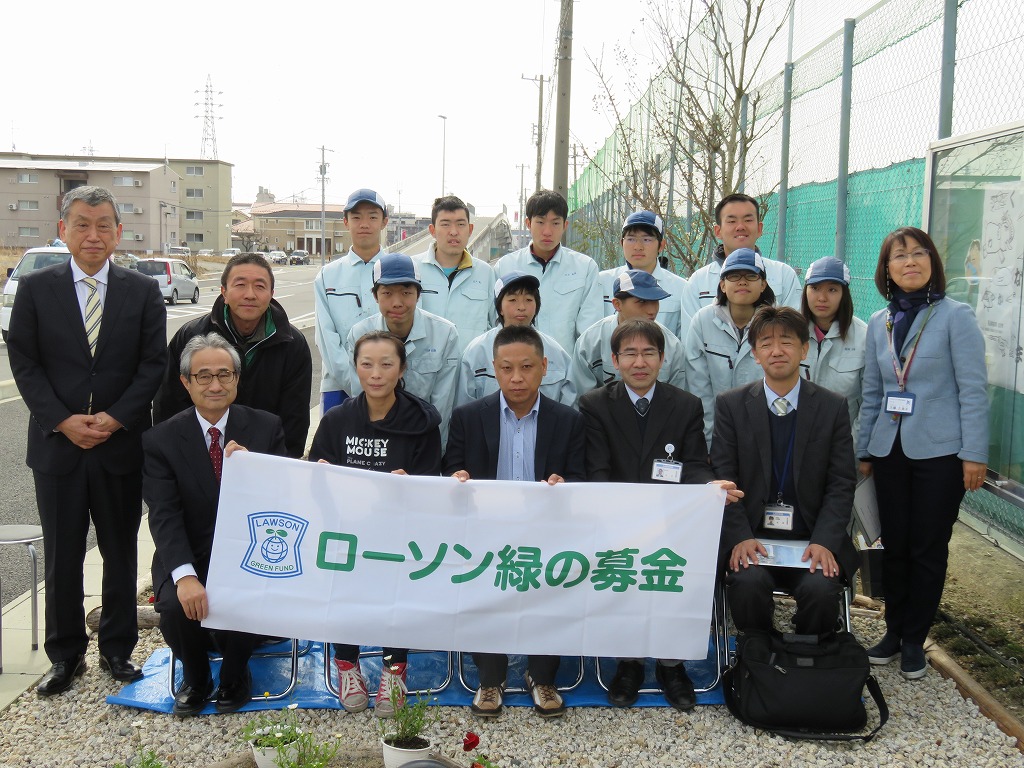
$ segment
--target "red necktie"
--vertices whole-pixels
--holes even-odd
[[[208,430],[211,439],[209,452],[214,472],[219,483],[221,479],[223,462],[223,452],[220,443],[221,431],[215,427],[211,426]]]

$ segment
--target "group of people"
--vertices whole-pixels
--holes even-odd
[[[849,269],[829,255],[809,265],[803,285],[791,267],[763,256],[755,247],[762,228],[756,199],[730,194],[715,207],[715,235],[721,242],[711,262],[685,280],[659,263],[666,244],[664,221],[651,210],[630,214],[620,232],[624,265],[601,272],[592,258],[560,245],[569,216],[564,198],[547,190],[532,195],[525,210],[532,243],[489,264],[469,254],[470,210],[458,197],[441,197],[433,207],[429,250],[414,257],[381,249],[388,207],[373,189],[352,193],[344,211],[353,246],[316,276],[316,341],[323,361],[322,412],[308,459],[368,470],[469,480],[715,483],[726,492],[719,556],[737,631],[773,626],[773,590],[781,586],[797,598],[796,632],[815,635],[836,629],[840,593],[858,568],[849,530],[857,472],[874,475],[885,550],[886,634],[868,653],[873,664],[899,660],[908,680],[925,675],[923,644],[943,588],[949,539],[962,495],[984,483],[988,448],[986,380],[981,333],[969,307],[946,298],[943,262],[929,236],[918,228],[900,227],[883,242],[874,281],[889,305],[864,323],[854,316]],[[73,257],[23,279],[9,329],[11,367],[31,415],[28,443],[46,549],[46,651],[53,664],[37,689],[43,697],[67,690],[85,667],[81,573],[90,516],[104,560],[100,664],[120,681],[142,676],[134,662],[136,541],[144,497],[156,546],[153,581],[162,632],[185,671],[173,712],[195,715],[211,700],[219,712],[237,711],[252,695],[247,663],[258,637],[200,627],[209,605],[205,591],[223,460],[237,449],[302,458],[309,426],[310,349],[274,297],[274,270],[259,254],[239,253],[227,263],[211,314],[185,324],[167,346],[165,317],[154,281],[109,263],[122,231],[117,206],[107,190],[83,186],[64,195],[59,230]],[[479,652],[474,714],[491,718],[502,711],[508,656]],[[333,645],[341,706],[349,712],[367,708],[370,697],[356,645]],[[526,683],[538,715],[559,716],[566,706],[554,683],[559,657],[529,656]],[[373,706],[386,717],[406,690],[407,649],[384,648],[386,660]],[[671,706],[689,710],[697,701],[682,659],[658,659],[656,678]],[[615,707],[634,704],[644,680],[644,659],[620,659],[607,696]],[[760,567],[773,540],[803,541],[803,568]],[[225,659],[215,688],[206,653],[213,646]]]

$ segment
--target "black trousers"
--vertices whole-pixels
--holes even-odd
[[[202,689],[211,676],[208,652],[212,650],[218,651],[223,657],[220,673],[220,684],[229,684],[236,681],[243,675],[259,636],[242,632],[227,630],[208,630],[198,621],[187,618],[177,598],[175,585],[168,579],[159,590],[155,607],[159,614],[161,633],[177,659],[182,662],[184,683]]]
[[[478,669],[480,687],[499,687],[505,684],[507,675],[508,659],[507,654],[491,653],[472,653],[473,659]],[[553,685],[560,661],[560,656],[530,655],[528,659],[528,672],[537,685]]]
[[[797,634],[824,634],[836,630],[839,613],[839,596],[844,584],[842,577],[826,577],[821,570],[809,571],[805,568],[774,567],[757,565],[735,572],[729,571],[726,580],[728,602],[737,630],[744,632],[752,629],[769,630],[773,627],[774,610],[773,591],[777,588],[784,590],[793,596],[797,604],[794,622]]]
[[[874,457],[872,461],[884,549],[883,562],[883,584],[885,596],[887,631],[909,643],[922,645],[934,620],[944,586],[948,559],[948,545],[964,494],[962,461],[955,455],[926,459],[911,459],[905,456],[898,433],[888,457]]]
[[[360,646],[357,645],[333,643],[334,657],[341,660],[350,662],[354,664],[358,662],[360,650]],[[402,664],[407,663],[408,649],[399,649],[386,647],[382,649],[382,668],[390,664]]]
[[[50,475],[34,470],[33,474],[45,552],[45,653],[54,664],[85,653],[88,643],[85,621],[83,572],[90,518],[95,528],[98,546],[103,560],[102,589],[102,611],[98,634],[98,648],[102,655],[129,658],[138,640],[136,604],[137,540],[142,511],[141,471],[120,475],[108,472],[92,451],[85,450],[75,470],[65,475]]]

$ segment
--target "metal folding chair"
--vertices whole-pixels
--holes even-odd
[[[38,591],[37,554],[34,544],[42,540],[43,532],[41,526],[29,525],[0,525],[0,546],[7,545],[24,545],[29,553],[31,564],[31,625],[32,629],[31,640],[31,647],[33,651],[38,650]],[[3,671],[2,660],[2,626],[0,626],[0,675]],[[2,621],[2,612],[0,612],[0,621]]]
[[[252,658],[285,658],[290,657],[290,671],[289,682],[286,688],[280,692],[251,695],[251,701],[276,701],[286,698],[291,695],[297,685],[299,657],[307,655],[310,651],[313,645],[312,641],[306,640],[290,639],[290,650],[272,651],[257,651],[252,654]],[[172,650],[169,657],[168,692],[172,698],[176,695],[177,689],[175,685],[176,669],[176,660]],[[222,657],[216,654],[210,654],[210,661],[221,661]],[[302,645],[300,650],[300,641]]]
[[[438,693],[446,689],[450,683],[453,676],[453,652],[447,652],[446,675],[439,684],[427,688],[415,689],[409,689],[408,693],[415,696],[426,696]],[[336,696],[340,694],[332,675],[333,667],[333,655],[331,649],[331,643],[325,642],[323,646],[324,650],[324,679],[327,689]],[[377,657],[381,656],[384,651],[379,650],[375,651],[360,651],[360,658]],[[437,651],[409,649],[409,654],[420,653],[436,653]]]
[[[578,672],[574,681],[566,685],[557,685],[556,688],[559,692],[565,692],[570,691],[580,685],[584,678],[584,657],[578,655]],[[456,652],[459,680],[464,689],[470,692],[476,692],[477,686],[471,686],[467,681],[465,676],[464,661],[465,653],[461,652]],[[504,693],[527,693],[528,689],[524,686],[508,687],[504,688]]]

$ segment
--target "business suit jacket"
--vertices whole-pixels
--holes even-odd
[[[578,403],[586,424],[586,460],[588,480],[607,482],[656,482],[651,475],[654,460],[667,458],[666,444],[674,445],[673,458],[683,464],[682,483],[705,483],[715,479],[709,465],[704,435],[703,408],[700,398],[665,382],[657,382],[646,418],[646,425],[642,435],[637,420],[636,412],[623,381],[616,381],[585,393]]]
[[[443,473],[449,475],[459,470],[466,470],[472,479],[496,479],[500,439],[500,391],[458,407],[452,413],[448,442],[443,462]],[[585,434],[583,418],[578,412],[541,394],[538,410],[537,433],[535,452],[535,480],[545,480],[553,474],[558,474],[567,481],[581,481],[585,479]]]
[[[91,450],[107,472],[120,475],[138,471],[141,465],[140,435],[152,425],[150,405],[161,379],[166,362],[166,314],[157,283],[151,278],[111,264],[95,356],[91,354],[69,262],[32,273],[21,279],[11,319],[8,345],[12,371],[30,414],[26,462],[33,470],[54,475],[68,474],[76,467],[84,451],[54,429],[70,415],[88,413],[91,394],[93,413],[105,411],[125,427]]]
[[[190,563],[195,567],[199,580],[205,584],[209,568],[220,491],[203,433],[193,407],[154,427],[143,436],[143,496],[149,508],[149,523],[156,549],[152,566],[154,590],[159,601],[161,588],[170,582],[170,574],[177,567]],[[232,439],[252,452],[284,456],[286,452],[282,422],[278,416],[244,406],[231,405],[224,437],[225,445]]]
[[[799,512],[811,533],[810,542],[824,546],[834,554],[848,580],[856,572],[858,558],[847,531],[852,511],[856,478],[848,407],[844,397],[804,380],[800,386],[792,464]],[[762,380],[733,389],[717,396],[711,460],[716,477],[734,481],[745,494],[744,499],[726,506],[721,539],[721,555],[726,558],[737,543],[752,538],[763,519],[765,505],[774,500],[769,498],[773,473],[769,413]]]

